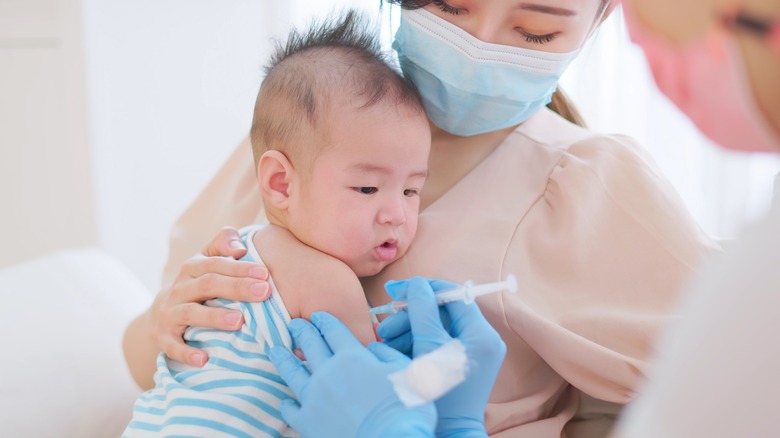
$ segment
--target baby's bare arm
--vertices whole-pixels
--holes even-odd
[[[335,316],[348,327],[355,336],[364,346],[376,340],[369,312],[369,307],[362,287],[357,277],[349,268],[342,264],[345,269],[333,268],[330,272],[329,278],[317,281],[312,287],[313,292],[302,308],[302,317],[308,319],[313,312],[320,311],[325,311]]]
[[[376,340],[368,310],[368,303],[359,280],[352,270],[338,259],[305,245],[299,241],[286,230],[272,225],[258,232],[255,236],[255,244],[270,272],[271,277],[291,317],[309,319],[312,313],[318,311],[329,312],[343,322],[364,345]]]

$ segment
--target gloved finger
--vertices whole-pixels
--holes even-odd
[[[293,392],[299,399],[302,398],[303,389],[310,379],[310,374],[302,362],[289,351],[283,347],[275,346],[269,350],[269,357],[281,376]]]
[[[446,291],[462,287],[462,285],[460,284],[442,280],[433,279],[429,281],[435,294]],[[452,335],[451,327],[452,325],[452,319],[449,314],[443,306],[440,306],[440,314],[442,325],[449,334]]]
[[[403,300],[407,299],[407,294],[409,283],[411,279],[405,279],[407,280],[392,281],[388,281],[384,286],[387,293],[393,300]],[[426,279],[430,284],[433,291],[437,292],[456,288],[460,286],[459,284],[447,281],[435,279]]]
[[[363,347],[361,343],[341,321],[327,312],[321,311],[312,313],[311,320],[318,329],[328,344],[332,352],[335,353],[343,349],[357,348],[362,349]]]
[[[396,337],[411,331],[411,327],[407,311],[399,311],[398,313],[392,314],[380,322],[379,326],[377,328],[377,333],[380,337],[386,339]]]
[[[462,331],[471,329],[476,330],[489,325],[480,310],[478,306],[474,303],[467,304],[459,301],[448,303],[443,306],[451,320],[451,333],[458,333]]]
[[[410,330],[409,332],[404,333],[400,336],[393,338],[387,338],[383,339],[383,343],[399,352],[404,354],[408,356],[412,356],[413,344],[412,334]]]
[[[439,314],[439,308],[435,300],[433,291],[428,280],[421,277],[416,277],[409,280],[407,290],[408,311],[414,345],[414,356],[427,353],[450,340],[451,338],[443,326]]]
[[[366,347],[381,361],[387,363],[392,363],[396,362],[404,364],[412,361],[406,356],[406,355],[384,344],[377,342],[373,342]]]
[[[406,300],[406,289],[408,280],[402,280],[398,281],[392,280],[385,283],[384,287],[387,294],[394,300]]]
[[[454,337],[452,329],[452,319],[449,313],[443,305],[439,307],[440,318],[442,323],[442,327],[452,336]]]
[[[457,288],[463,285],[447,281],[435,279],[430,279],[429,282],[433,291],[438,292]]]
[[[281,401],[280,409],[281,415],[285,422],[290,425],[293,429],[300,430],[301,428],[301,421],[306,421],[306,419],[301,417],[300,413],[301,407],[295,400],[291,399],[285,399]]]
[[[318,329],[309,322],[303,319],[297,318],[291,321],[288,326],[291,335],[304,354],[311,368],[315,369],[326,360],[334,355],[332,351]]]
[[[445,305],[453,320],[451,333],[465,345],[470,358],[476,358],[484,364],[491,364],[495,366],[496,374],[506,354],[506,346],[501,337],[486,319],[475,303],[467,304],[460,302],[455,302]]]

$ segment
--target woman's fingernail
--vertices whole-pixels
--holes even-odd
[[[268,289],[268,284],[264,282],[258,282],[250,285],[250,292],[258,297],[258,298],[263,299],[266,297]]]
[[[230,243],[230,247],[233,249],[238,250],[243,250],[247,248],[239,241],[237,240],[232,240]]]
[[[206,361],[206,356],[202,353],[193,353],[191,357],[192,364],[195,366],[201,367],[205,365]]]
[[[268,274],[267,269],[262,267],[256,266],[257,267],[252,267],[249,271],[249,276],[253,278],[264,280],[267,278]]]
[[[242,315],[241,313],[231,312],[224,316],[225,321],[229,324],[231,328],[233,328],[237,329],[241,321]]]

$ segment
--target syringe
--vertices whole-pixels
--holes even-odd
[[[509,274],[504,281],[476,285],[471,281],[467,281],[461,286],[435,293],[436,302],[440,305],[451,302],[460,300],[468,304],[472,303],[476,297],[492,293],[506,290],[512,293],[516,293],[517,289],[517,283],[514,275]],[[392,301],[384,305],[371,308],[370,313],[374,315],[394,313],[407,307],[407,301]]]

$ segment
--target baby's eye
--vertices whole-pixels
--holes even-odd
[[[353,190],[363,194],[373,194],[377,192],[379,190],[375,187],[354,187]]]
[[[419,191],[415,189],[408,189],[404,190],[404,196],[409,197],[417,196],[419,195]]]

